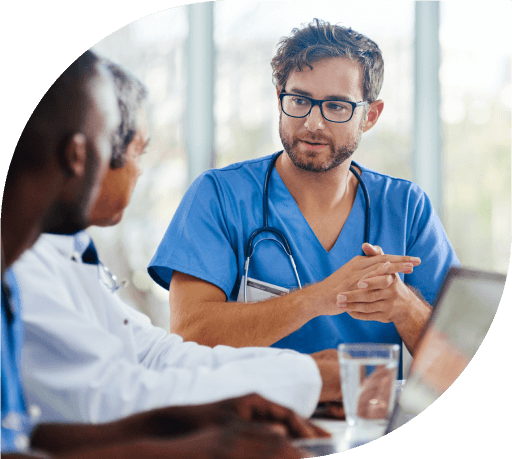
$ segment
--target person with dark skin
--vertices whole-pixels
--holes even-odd
[[[24,356],[22,369],[28,401],[41,408],[44,422],[106,422],[141,411],[168,405],[206,403],[255,392],[306,417],[313,413],[319,401],[342,400],[337,356],[314,355],[310,357],[293,351],[262,348],[235,349],[227,347],[210,348],[192,343],[152,325],[147,317],[126,304],[120,297],[118,287],[111,277],[97,274],[105,272],[90,236],[84,231],[73,236],[46,234],[13,267],[22,294],[26,301],[23,313],[25,328]],[[114,139],[113,156],[90,218],[90,224],[105,227],[119,223],[142,171],[141,160],[147,149],[150,135],[144,103],[147,91],[139,80],[124,69],[109,62],[108,67],[114,77],[122,119],[120,128]],[[45,304],[44,312],[39,306]]]
[[[94,53],[86,52],[65,71],[46,93],[29,120],[19,140],[7,175],[2,208],[2,457],[16,457],[103,458],[107,457],[246,458],[298,458],[303,456],[283,433],[298,437],[321,436],[321,431],[289,410],[269,402],[255,394],[206,405],[163,408],[142,413],[114,422],[96,425],[76,424],[38,424],[31,430],[29,439],[30,421],[18,369],[21,338],[20,300],[15,278],[10,268],[13,262],[36,241],[41,232],[72,234],[88,225],[88,219],[112,154],[112,137],[119,125],[120,118],[111,77]]]

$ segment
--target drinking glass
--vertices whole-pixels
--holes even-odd
[[[389,420],[394,404],[396,391],[395,386],[398,368],[398,360],[400,353],[400,346],[396,344],[385,344],[359,343],[357,344],[339,344],[338,349],[342,386],[343,403],[347,422],[350,426],[358,424],[385,424]]]

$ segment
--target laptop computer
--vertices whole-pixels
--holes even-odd
[[[420,341],[405,385],[397,401],[386,433],[393,431],[418,414],[439,398],[464,370],[477,351],[489,329],[496,313],[504,290],[506,275],[460,268],[451,268],[436,299],[434,311]]]
[[[424,330],[407,377],[407,381],[396,400],[392,415],[387,426],[379,432],[350,432],[344,422],[315,420],[320,425],[333,434],[333,439],[299,440],[296,444],[311,453],[322,455],[343,451],[373,440],[396,429],[414,417],[436,400],[460,375],[475,354],[486,335],[494,318],[504,290],[506,275],[502,274],[459,268],[451,268],[445,278],[434,304],[434,310]]]

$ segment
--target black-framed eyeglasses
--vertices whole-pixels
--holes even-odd
[[[355,108],[361,106],[370,104],[368,101],[352,102],[341,100],[318,100],[306,96],[282,92],[279,95],[283,112],[288,116],[296,118],[303,118],[308,116],[315,105],[319,106],[322,116],[328,121],[336,123],[344,123],[350,121],[353,115]]]

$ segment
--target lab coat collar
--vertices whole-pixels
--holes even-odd
[[[92,239],[86,231],[81,231],[73,235],[66,235],[50,234],[46,233],[41,236],[41,238],[49,243],[64,257],[68,259],[74,259],[78,261],[80,260],[83,253],[86,249]]]

